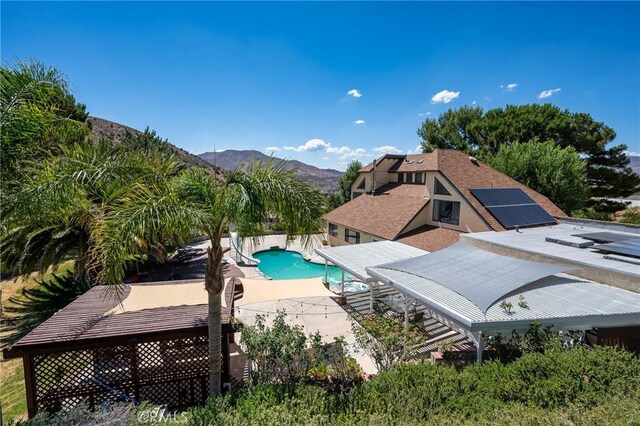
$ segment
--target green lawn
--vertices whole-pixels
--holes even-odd
[[[26,418],[27,413],[26,400],[23,371],[22,359],[1,360],[0,387],[2,391],[0,394],[0,401],[2,402],[3,420],[6,421],[11,419]]]
[[[0,400],[2,403],[3,420],[7,421],[13,418],[26,418],[27,412],[22,359],[14,359],[8,360],[0,359]],[[12,280],[12,279],[1,281],[2,294],[1,298],[3,305],[13,295],[26,287],[32,287],[37,285],[36,280],[45,280],[51,277],[51,272],[47,272],[42,278],[35,274],[25,279]],[[69,261],[62,264],[55,273],[59,274],[63,274],[64,272],[73,268],[73,261]]]

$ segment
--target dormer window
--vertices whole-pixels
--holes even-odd
[[[434,178],[435,183],[434,184],[434,193],[438,195],[451,195],[451,194],[441,183],[437,178]]]
[[[405,181],[405,173],[398,173],[398,180],[396,180],[400,183],[404,183]]]
[[[423,182],[423,173],[416,173],[415,176],[414,183],[418,184],[422,184]]]
[[[357,189],[362,190],[366,189],[365,188],[365,186],[366,178],[363,178],[361,182],[357,187]]]

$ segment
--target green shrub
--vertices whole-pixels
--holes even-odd
[[[566,351],[553,350],[546,353],[529,353],[507,365],[494,361],[470,366],[460,372],[453,367],[425,363],[400,365],[380,374],[372,380],[343,393],[332,393],[323,388],[304,384],[260,385],[248,388],[235,395],[211,400],[206,406],[193,409],[188,413],[189,424],[238,424],[246,425],[297,424],[493,424],[632,424],[640,422],[640,360],[630,353],[612,348],[600,347],[593,349],[579,347]]]
[[[572,212],[572,216],[577,218],[581,218],[593,220],[606,221],[612,221],[612,214],[608,212],[599,211],[591,207],[588,208],[584,208],[578,211]]]
[[[629,208],[624,211],[619,221],[622,223],[640,225],[640,208],[636,207],[637,208]]]

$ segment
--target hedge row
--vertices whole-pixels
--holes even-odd
[[[397,367],[346,393],[330,393],[322,388],[300,383],[281,385],[258,385],[231,396],[210,400],[206,406],[190,410],[186,417],[190,425],[343,424],[347,425],[368,424],[619,424],[640,424],[640,360],[631,354],[612,348],[591,349],[577,348],[567,352],[552,352],[545,354],[526,354],[516,361],[507,365],[496,362],[470,366],[459,373],[455,368],[424,363]]]

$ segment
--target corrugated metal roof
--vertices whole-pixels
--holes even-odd
[[[565,266],[528,261],[512,258],[477,248],[459,241],[458,243],[437,252],[406,260],[378,265],[379,269],[391,269],[415,275],[425,279],[431,280],[456,292],[472,302],[483,312],[499,299],[525,285],[551,275],[571,269]]]
[[[365,282],[373,281],[366,271],[366,267],[379,265],[385,263],[418,257],[429,253],[429,252],[401,243],[393,241],[381,241],[370,243],[317,248],[315,251],[318,255],[326,259],[335,265],[347,271],[352,275]]]
[[[367,269],[371,275],[388,284],[410,297],[441,313],[471,331],[481,330],[485,332],[526,328],[534,320],[568,329],[585,329],[595,327],[607,327],[640,325],[640,294],[628,291],[564,274],[559,274],[544,278],[506,295],[503,300],[512,304],[511,313],[507,312],[496,303],[484,313],[472,302],[458,293],[433,281],[409,273],[391,269],[373,267]],[[470,286],[474,285],[473,278],[464,275],[459,278]],[[526,307],[519,306],[520,296],[525,300]]]
[[[549,241],[548,239],[564,239],[575,238],[574,235],[588,233],[597,232],[601,229],[585,224],[584,225],[573,223],[563,223],[547,227],[521,229],[517,231],[469,233],[462,235],[462,239],[473,240],[526,253],[544,256],[553,261],[571,262],[578,265],[632,275],[634,277],[640,277],[640,269],[637,265],[627,264],[614,260],[606,259],[604,255],[591,247],[579,248],[557,244]],[[633,232],[640,227],[630,227],[620,227],[619,236],[637,237],[639,235]],[[640,291],[640,286],[636,286],[636,291]]]

